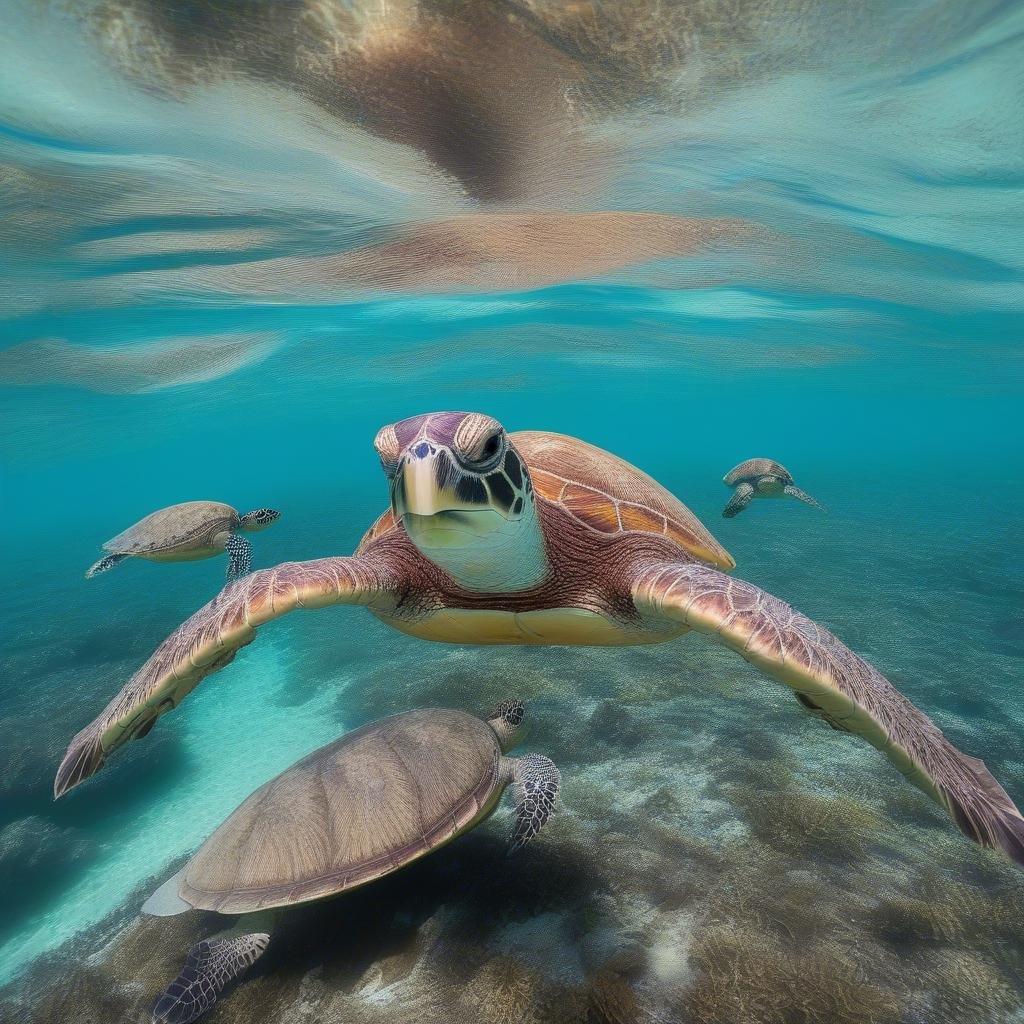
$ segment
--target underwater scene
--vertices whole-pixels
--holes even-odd
[[[0,602],[0,1021],[252,1024],[1022,1024],[1024,1017],[1024,230],[1024,2],[983,0],[0,0],[0,492],[6,584]]]

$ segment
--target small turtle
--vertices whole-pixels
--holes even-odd
[[[735,488],[733,496],[721,514],[726,518],[734,517],[746,507],[754,497],[765,498],[790,497],[825,511],[824,507],[811,496],[796,486],[792,476],[784,466],[774,460],[763,458],[755,458],[744,461],[732,469],[723,479],[726,486]]]
[[[53,790],[57,798],[100,769],[113,749],[148,732],[159,715],[177,706],[201,680],[230,662],[262,625],[295,609],[358,604],[405,634],[448,643],[612,646],[662,643],[694,630],[708,634],[793,690],[801,706],[836,728],[858,734],[882,751],[906,777],[947,810],[967,836],[1024,864],[1024,817],[982,762],[957,750],[933,723],[877,671],[826,629],[754,585],[726,574],[736,563],[686,506],[644,473],[614,455],[572,437],[533,430],[508,435],[495,419],[478,413],[444,412],[413,417],[382,428],[374,442],[390,487],[391,506],[367,532],[351,557],[327,557],[259,570],[226,588],[169,636],[92,723],[75,735],[58,770]]]
[[[182,869],[154,892],[141,909],[145,915],[170,916],[196,909],[230,915],[248,915],[331,897],[391,873],[477,826],[494,812],[507,785],[513,785],[516,809],[511,838],[512,851],[521,847],[539,832],[553,811],[561,776],[553,761],[542,755],[504,756],[519,741],[525,708],[519,700],[501,702],[486,721],[456,710],[420,709],[372,722],[311,753],[254,792],[217,828]],[[269,923],[265,914],[236,923],[229,933],[193,946],[179,975],[158,998],[153,1013],[154,1024],[191,1024],[212,1006],[224,985],[247,969],[266,949],[270,935],[261,929]]]
[[[109,553],[90,567],[86,574],[86,579],[107,571],[128,557],[135,557],[155,561],[187,561],[203,559],[227,551],[229,558],[226,581],[231,582],[251,571],[252,554],[250,542],[235,531],[258,532],[273,523],[281,514],[273,509],[262,508],[240,515],[231,505],[209,501],[193,501],[174,505],[154,512],[102,545]]]

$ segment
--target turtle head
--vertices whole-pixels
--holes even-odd
[[[374,443],[391,486],[392,511],[420,551],[468,589],[491,592],[522,590],[538,584],[548,570],[533,487],[527,468],[501,424],[491,417],[476,413],[443,412],[414,417],[381,428]]]
[[[522,742],[526,731],[523,724],[525,715],[525,708],[523,702],[517,699],[510,699],[500,702],[487,718],[488,723],[496,734],[503,752],[507,752]]]
[[[279,518],[280,512],[267,508],[260,508],[247,513],[240,518],[240,528],[248,532],[256,532],[264,529],[269,526]]]

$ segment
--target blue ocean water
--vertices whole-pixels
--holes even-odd
[[[630,812],[667,789],[681,802],[666,821],[721,848],[750,835],[773,849],[781,873],[814,870],[831,856],[814,837],[796,847],[759,834],[746,795],[723,787],[766,736],[786,752],[802,793],[863,799],[887,838],[871,861],[832,879],[834,900],[917,896],[924,872],[1020,909],[1019,882],[942,822],[919,824],[925,803],[868,747],[831,735],[732,655],[692,637],[661,648],[570,651],[453,649],[400,636],[357,609],[326,609],[273,624],[230,666],[74,794],[54,804],[51,779],[65,747],[171,630],[222,586],[223,559],[168,565],[131,561],[92,581],[82,577],[105,539],[161,506],[198,497],[282,510],[280,522],[253,538],[256,566],[350,552],[388,499],[372,440],[380,425],[425,411],[469,408],[495,415],[509,430],[545,429],[582,437],[642,467],[686,503],[738,560],[737,573],[822,621],[883,671],[963,748],[983,758],[1019,805],[1024,801],[1024,528],[1024,361],[1024,3],[907,2],[889,5],[699,4],[652,82],[627,63],[603,68],[624,99],[577,98],[572,130],[602,150],[586,183],[522,198],[490,201],[372,120],[329,109],[311,87],[175,41],[149,4],[40,5],[9,0],[0,30],[0,362],[5,578],[0,600],[0,983],[16,983],[43,961],[101,945],[135,913],[127,900],[198,844],[254,787],[351,726],[422,702],[484,710],[496,696],[528,690],[538,738],[560,746],[566,761],[565,828],[550,842],[628,835]],[[733,225],[680,252],[639,255],[591,273],[576,250],[533,273],[514,233],[456,258],[442,251],[421,267],[392,267],[376,248],[414,225],[524,210],[547,213],[642,212]],[[845,952],[895,1002],[894,1020],[1023,1020],[1019,931],[979,937],[966,928],[896,943],[864,923],[862,940],[844,932]],[[647,963],[636,991],[700,984],[702,903],[683,899],[679,941],[666,939],[656,893],[631,894],[648,907]],[[722,520],[725,471],[754,454],[781,459],[829,515],[789,502],[757,502],[735,520]],[[595,739],[594,710],[610,699],[664,740]],[[917,944],[972,965],[961,989],[919,967]],[[588,52],[544,4],[526,7],[589,73]],[[214,5],[210,34],[261,23],[248,5]],[[370,248],[372,272],[346,264],[346,254]],[[502,956],[540,940],[522,924],[528,940],[501,939]],[[767,800],[788,792],[777,777],[756,783]],[[775,1020],[767,1008],[732,1020]],[[193,73],[172,76],[170,53]],[[642,835],[632,856],[655,855]],[[664,956],[690,966],[664,973]],[[877,960],[855,952],[877,941]]]

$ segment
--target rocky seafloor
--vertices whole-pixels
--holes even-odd
[[[621,660],[601,651],[553,651],[516,669],[509,652],[450,650],[419,674],[396,674],[392,666],[368,669],[339,697],[352,724],[414,706],[443,705],[487,711],[490,702],[514,692],[529,700],[530,732],[522,748],[549,753],[565,777],[560,812],[532,845],[513,858],[505,854],[509,804],[484,826],[404,871],[355,892],[279,916],[267,954],[207,1018],[214,1022],[394,1022],[439,1020],[491,1024],[631,1024],[637,1022],[848,1024],[977,1024],[1024,1020],[1024,894],[1016,868],[966,842],[943,815],[865,745],[803,715],[785,690],[761,684],[754,670],[698,638],[687,638],[685,657],[679,643],[631,651],[629,677],[621,675]],[[211,914],[145,920],[134,913],[149,888],[143,887],[105,922],[40,960],[7,991],[2,1014],[11,1020],[100,1022],[145,1019],[156,994],[176,974],[187,947],[232,923]],[[1021,760],[1020,739],[1002,763]]]

